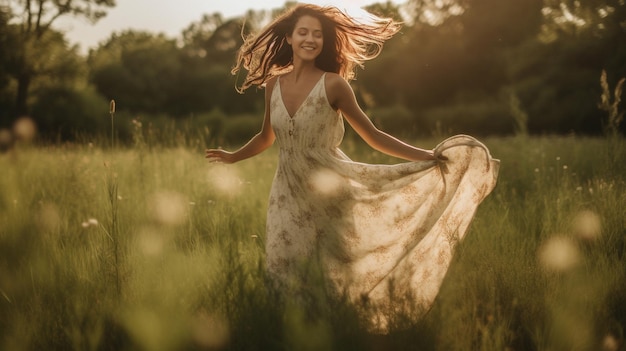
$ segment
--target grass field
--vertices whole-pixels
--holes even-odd
[[[206,164],[199,143],[185,142],[166,148],[139,142],[134,147],[110,149],[105,143],[49,146],[20,146],[0,156],[0,350],[465,350],[625,350],[626,319],[626,147],[622,139],[572,137],[484,138],[494,157],[502,160],[499,182],[495,190],[479,208],[467,238],[461,244],[433,309],[421,320],[383,336],[367,335],[349,307],[322,300],[313,315],[269,288],[264,271],[264,230],[266,203],[276,161],[277,148],[234,166],[219,166]],[[355,160],[370,162],[395,162],[348,139],[343,149]],[[433,148],[437,140],[419,140],[418,146]]]

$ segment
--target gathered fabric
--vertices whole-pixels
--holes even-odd
[[[499,161],[492,158],[487,147],[471,136],[459,135],[446,139],[434,148],[434,154],[447,157],[446,161],[418,161],[387,165],[354,162],[339,149],[344,133],[343,117],[331,107],[326,95],[324,74],[292,117],[283,103],[279,77],[272,93],[270,104],[271,123],[279,149],[279,161],[270,193],[267,217],[266,250],[267,269],[271,277],[283,286],[295,289],[306,289],[308,283],[302,271],[302,265],[313,262],[318,266],[326,289],[331,296],[342,296],[353,302],[364,302],[375,307],[370,311],[395,310],[410,310],[418,317],[429,310],[435,300],[452,259],[456,244],[464,237],[478,206],[496,185]],[[384,330],[388,324],[384,313],[372,312],[366,316],[373,329]]]

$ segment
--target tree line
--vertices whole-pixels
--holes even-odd
[[[509,134],[518,133],[559,133],[600,134],[607,123],[607,112],[599,107],[602,94],[616,102],[623,95],[617,84],[626,74],[626,4],[623,0],[411,0],[400,6],[387,2],[369,6],[367,10],[379,15],[393,17],[404,22],[403,31],[387,42],[381,55],[361,68],[352,84],[363,107],[382,129],[405,135],[429,135],[435,133]],[[242,96],[235,91],[238,77],[229,74],[243,36],[256,31],[285,8],[251,11],[240,17],[226,18],[217,13],[203,15],[174,38],[154,33],[130,30],[114,33],[86,55],[81,55],[76,45],[69,44],[64,33],[54,29],[54,21],[61,16],[81,16],[95,22],[116,4],[114,0],[53,1],[9,0],[7,6],[0,8],[0,127],[7,128],[20,116],[31,116],[44,136],[66,139],[106,132],[109,100],[115,99],[120,116],[150,122],[185,121],[209,128],[213,137],[229,133],[244,138],[260,125],[263,106],[263,91],[252,88]],[[607,77],[604,91],[600,79],[604,70]]]

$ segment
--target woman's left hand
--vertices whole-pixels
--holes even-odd
[[[221,163],[230,164],[235,162],[234,158],[232,153],[221,149],[205,149],[205,158],[209,160],[210,163]]]

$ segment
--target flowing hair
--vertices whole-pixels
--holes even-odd
[[[275,19],[260,32],[245,39],[238,52],[236,64],[230,73],[237,74],[243,67],[247,72],[245,79],[237,91],[242,93],[252,85],[262,86],[269,78],[288,72],[293,66],[293,54],[291,46],[287,42],[286,37],[292,33],[299,18],[306,15],[316,18],[321,22],[323,37],[323,49],[314,62],[317,67],[327,72],[337,73],[348,81],[354,78],[356,66],[363,67],[364,61],[372,59],[379,55],[384,42],[389,39],[400,30],[400,23],[388,18],[383,18],[369,14],[369,21],[360,21],[346,14],[337,8],[332,6],[322,7],[310,4],[297,4]]]

